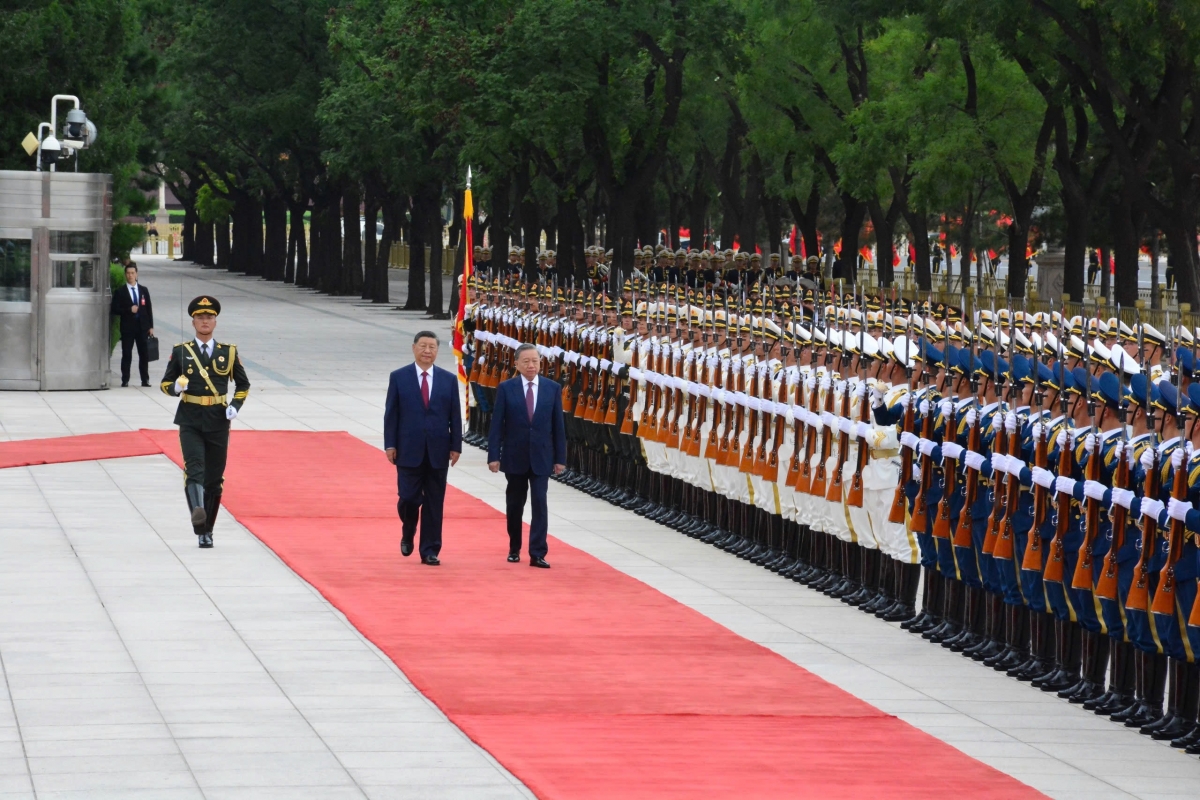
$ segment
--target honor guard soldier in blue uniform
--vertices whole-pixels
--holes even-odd
[[[220,302],[207,294],[191,300],[188,308],[196,334],[195,339],[175,345],[161,383],[162,392],[181,398],[173,422],[179,426],[180,444],[185,466],[185,491],[192,524],[201,548],[213,547],[212,532],[220,501],[227,456],[230,424],[239,412],[248,394],[250,384],[235,345],[217,342],[213,336],[220,309]],[[233,400],[227,399],[230,378],[234,381]]]

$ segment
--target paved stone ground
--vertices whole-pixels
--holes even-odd
[[[186,522],[177,469],[162,456],[1,471],[0,650],[0,797],[200,797],[520,797],[529,792],[453,726],[327,603],[234,521],[222,515],[214,551],[198,551]],[[551,491],[552,533],[856,695],[1056,798],[1193,797],[1200,784],[1200,762],[763,570],[555,483]],[[154,291],[163,344],[180,340],[177,301],[210,290],[224,305],[217,337],[238,343],[254,383],[249,404],[235,425],[248,428],[345,430],[379,446],[386,374],[409,359],[412,333],[435,325],[416,314],[143,257],[143,281]],[[174,401],[149,388],[87,393],[0,393],[0,440],[169,426]],[[488,472],[481,452],[468,447],[451,483],[503,509],[503,479]],[[497,553],[506,551],[505,534],[497,530]],[[454,559],[452,540],[442,556]]]

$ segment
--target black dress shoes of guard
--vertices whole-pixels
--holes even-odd
[[[400,547],[400,551],[402,556],[406,557],[412,554],[413,550],[413,536],[402,536]]]
[[[422,557],[421,562],[422,564],[432,566],[437,566],[441,564],[437,556],[425,556],[427,557]]]
[[[199,548],[213,548],[213,539],[211,533],[201,533],[199,536]]]
[[[520,559],[520,553],[509,553],[506,560],[510,563],[519,563]]]
[[[152,385],[148,382],[142,382],[141,385],[143,388],[147,388],[151,386]]]
[[[550,566],[543,558],[535,557],[531,557],[529,562],[531,567],[534,567],[546,569],[550,568]]]

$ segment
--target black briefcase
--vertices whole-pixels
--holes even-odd
[[[156,336],[151,335],[147,337],[146,355],[148,361],[152,362],[159,360],[159,341]]]

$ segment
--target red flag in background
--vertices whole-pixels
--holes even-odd
[[[901,261],[898,250],[893,249],[893,257],[892,264],[893,268],[900,266]]]
[[[789,239],[789,253],[794,256],[796,253],[796,240],[797,230],[795,224],[791,228]]]
[[[915,247],[910,242],[908,250],[909,266],[915,265],[916,260],[917,260]]]
[[[863,258],[866,263],[873,264],[874,262],[873,256],[870,247],[864,246],[859,250],[860,254]]]

